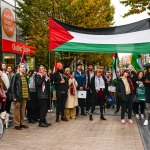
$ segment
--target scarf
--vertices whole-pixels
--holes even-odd
[[[50,78],[46,75],[45,79],[46,80],[42,83],[42,92],[46,91],[45,90],[45,81],[47,82],[49,79]],[[41,76],[42,79],[43,76],[44,75],[39,72],[36,74]]]
[[[98,92],[101,88],[104,89],[105,88],[105,84],[104,80],[102,76],[99,78],[96,76],[95,79],[95,88]]]

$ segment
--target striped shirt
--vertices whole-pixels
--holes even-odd
[[[29,98],[29,94],[28,87],[26,79],[24,75],[21,75],[22,87],[22,98]]]

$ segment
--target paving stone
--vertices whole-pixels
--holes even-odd
[[[47,117],[48,121],[52,123],[52,126],[45,128],[40,128],[37,123],[35,124],[29,124],[29,129],[23,129],[22,131],[18,131],[13,128],[6,129],[3,139],[0,142],[0,150],[144,150],[142,142],[138,128],[136,122],[132,126],[127,123],[123,126],[120,122],[120,116],[106,116],[107,121],[101,121],[98,115],[93,116],[94,120],[89,122],[88,117],[80,116],[76,119],[65,122],[55,123],[55,114],[52,114]]]

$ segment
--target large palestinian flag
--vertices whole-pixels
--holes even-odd
[[[114,27],[106,28],[92,29],[86,28],[82,28],[70,25],[51,19],[49,21],[50,24],[49,29],[49,50],[59,51],[78,52],[95,52],[112,53],[116,52],[117,53],[150,53],[150,18],[146,19],[138,22],[126,25]]]

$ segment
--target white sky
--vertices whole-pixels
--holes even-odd
[[[115,9],[115,18],[114,16],[115,24],[113,25],[118,26],[123,25],[135,22],[148,18],[150,18],[150,16],[145,12],[141,14],[132,15],[128,17],[124,18],[122,17],[124,14],[125,13],[128,11],[129,7],[125,7],[124,5],[120,4],[120,0],[110,0],[112,1],[112,5],[114,5]]]
[[[112,5],[114,5],[115,9],[115,14],[114,18],[115,22],[114,26],[118,26],[128,24],[142,20],[148,18],[150,18],[150,17],[146,12],[139,14],[129,16],[125,18],[121,17],[128,11],[129,7],[125,7],[124,5],[120,4],[120,0],[110,0],[112,1]],[[118,53],[119,57],[122,57],[124,55],[130,55],[130,53],[119,53],[119,55]]]

